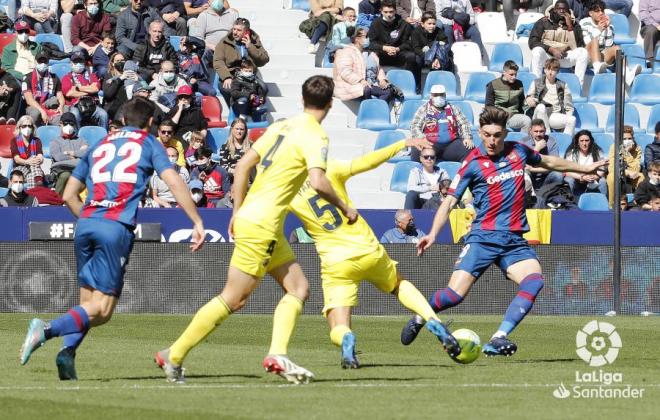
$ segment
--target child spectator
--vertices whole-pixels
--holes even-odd
[[[634,199],[636,204],[644,210],[651,210],[651,199],[653,195],[660,196],[660,161],[653,161],[648,166],[648,178],[641,183],[635,192]]]
[[[267,93],[263,84],[257,79],[255,66],[250,60],[244,60],[241,64],[240,68],[235,77],[232,81],[230,94],[232,99],[231,104],[233,111],[236,116],[241,116],[246,120],[248,115],[255,121],[261,121],[262,117],[266,110],[263,106],[265,102]]]
[[[205,47],[204,41],[198,38],[192,37],[183,37],[180,42],[180,49],[177,53],[179,64],[179,75],[190,84],[195,92],[199,92],[205,96],[217,96],[216,91],[208,80],[207,70],[202,57]]]
[[[191,133],[189,145],[185,152],[185,158],[187,166],[191,169],[195,165],[196,159],[194,155],[197,150],[205,145],[205,138],[200,131],[192,131]]]
[[[192,170],[191,179],[199,179],[204,185],[203,190],[208,202],[207,207],[216,207],[220,201],[230,189],[229,177],[226,171],[218,164],[211,160],[212,152],[208,147],[201,147],[194,153],[197,160],[197,166]]]

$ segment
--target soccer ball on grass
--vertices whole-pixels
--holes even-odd
[[[452,333],[461,346],[461,353],[457,356],[456,360],[464,364],[468,364],[473,362],[478,359],[482,348],[479,336],[474,331],[467,329],[458,329]]]

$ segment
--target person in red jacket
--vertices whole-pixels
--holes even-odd
[[[112,28],[110,19],[110,15],[102,11],[101,7],[100,0],[85,0],[86,11],[81,11],[74,15],[71,25],[71,42],[75,49],[85,49],[91,57],[103,39],[103,34],[112,32]]]

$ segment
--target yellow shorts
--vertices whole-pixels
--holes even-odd
[[[397,284],[397,276],[396,262],[390,259],[382,245],[378,252],[365,255],[346,260],[328,267],[323,267],[321,271],[322,285],[324,296],[324,307],[322,312],[326,317],[328,310],[339,307],[350,307],[357,306],[359,285],[361,281],[368,281],[384,292],[389,293],[393,291]]]
[[[291,261],[295,261],[295,256],[282,231],[273,237],[258,226],[247,221],[238,218],[234,220],[234,234],[235,246],[230,263],[230,265],[246,273],[256,277],[261,278],[273,269]]]

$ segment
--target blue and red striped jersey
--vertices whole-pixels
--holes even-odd
[[[150,177],[155,170],[159,175],[165,170],[172,167],[163,145],[154,137],[145,131],[130,127],[125,127],[121,130],[110,134],[89,150],[73,171],[72,176],[85,183],[88,193],[80,218],[100,218],[114,220],[131,226],[135,226],[137,208],[147,186]]]
[[[524,177],[526,164],[535,165],[541,162],[541,155],[522,143],[505,141],[503,151],[499,156],[493,157],[488,156],[483,145],[473,149],[463,162],[461,167],[451,184],[448,193],[459,199],[468,187],[473,195],[476,214],[471,230],[523,232],[529,231],[525,210],[525,186]]]

